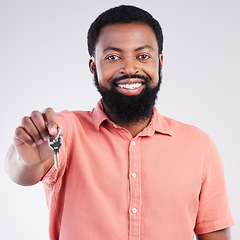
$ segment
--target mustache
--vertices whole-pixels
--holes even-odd
[[[111,79],[112,84],[114,84],[118,81],[131,78],[133,79],[134,78],[142,79],[144,80],[146,84],[150,83],[151,79],[149,76],[140,75],[136,74],[130,75],[127,74],[120,77],[114,78]]]

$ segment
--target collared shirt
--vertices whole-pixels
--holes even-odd
[[[224,178],[223,166],[218,152],[213,142],[207,134],[195,127],[181,123],[160,115],[155,107],[151,121],[147,127],[134,138],[127,130],[110,121],[102,109],[101,101],[93,111],[64,111],[58,114],[57,120],[64,130],[63,145],[60,149],[60,167],[57,171],[53,166],[43,180],[50,217],[49,231],[51,240],[141,240],[190,240],[194,239],[194,233],[201,234],[225,228],[234,224],[230,212]]]

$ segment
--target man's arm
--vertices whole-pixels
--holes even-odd
[[[201,234],[197,235],[197,239],[200,240],[231,240],[230,228],[226,228],[226,229],[221,230],[205,234]]]
[[[54,161],[53,158],[53,153],[52,149],[48,145],[48,139],[50,135],[57,135],[57,128],[56,119],[54,111],[50,107],[42,113],[37,111],[33,111],[29,117],[23,117],[21,126],[16,128],[14,138],[14,144],[9,150],[6,157],[6,171],[10,178],[15,182],[21,185],[31,185],[35,184],[41,180],[41,179],[51,167]]]

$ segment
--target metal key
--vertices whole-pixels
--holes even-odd
[[[49,145],[49,147],[53,149],[54,153],[54,164],[56,169],[59,169],[59,150],[62,145],[62,137],[60,136],[61,132],[61,128],[59,128],[59,131],[57,136],[55,137],[50,137],[48,141]]]

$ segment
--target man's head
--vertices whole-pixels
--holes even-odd
[[[152,16],[143,10],[132,6],[121,6],[109,10],[100,15],[91,26],[88,35],[89,52],[91,56],[89,64],[90,70],[94,75],[94,81],[96,86],[102,97],[104,107],[106,112],[112,120],[122,125],[131,124],[135,124],[143,122],[151,117],[153,104],[154,105],[161,82],[161,71],[163,58],[161,53],[162,51],[162,34],[156,34],[156,29],[161,32],[161,29],[157,21],[152,18]]]
[[[99,15],[91,25],[88,32],[88,50],[91,57],[95,55],[95,49],[101,29],[108,25],[119,24],[140,23],[145,24],[150,26],[154,32],[157,40],[159,54],[161,54],[163,49],[163,36],[161,27],[158,21],[152,17],[153,16],[143,9],[138,8],[134,6],[124,5],[120,5],[122,6],[115,7],[108,10]]]

